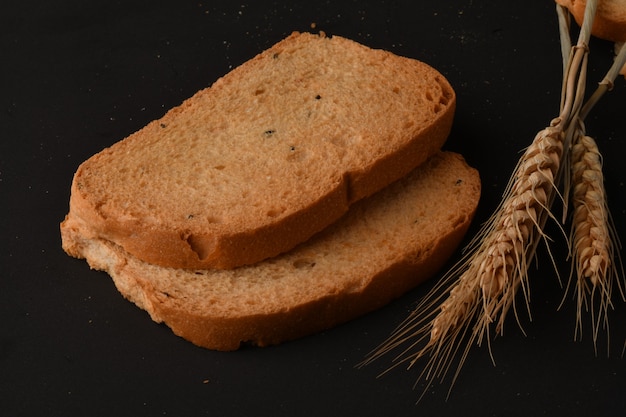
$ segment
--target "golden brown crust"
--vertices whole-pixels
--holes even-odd
[[[213,97],[233,97],[245,77],[252,77],[265,62],[283,53],[287,55],[300,43],[306,46],[317,37],[307,34],[293,34],[218,81],[130,137],[93,157],[78,169],[73,181],[69,217],[86,229],[83,234],[112,241],[142,260],[157,265],[181,268],[211,268],[228,269],[256,262],[289,250],[334,222],[346,212],[350,204],[373,193],[405,175],[439,149],[449,135],[455,107],[454,91],[444,77],[425,64],[385,52],[372,50],[340,37],[325,40],[378,64],[381,71],[416,80],[426,77],[436,93],[426,93],[432,101],[412,108],[404,101],[396,101],[402,92],[396,87],[392,95],[378,100],[370,99],[361,104],[351,97],[349,112],[335,125],[349,130],[342,132],[326,123],[316,125],[314,132],[303,131],[296,148],[306,149],[308,136],[317,135],[315,143],[334,142],[329,148],[312,145],[304,169],[296,170],[300,176],[323,171],[323,176],[309,182],[305,191],[290,177],[296,174],[279,170],[285,183],[254,197],[254,189],[241,191],[241,199],[237,196],[221,205],[228,208],[215,213],[201,205],[222,198],[217,191],[201,194],[198,186],[185,183],[188,178],[169,178],[165,166],[182,154],[191,146],[206,146],[194,139],[180,141],[172,132],[206,117],[214,117],[210,125],[211,129],[229,125],[226,116],[230,110],[217,111],[216,107],[241,105],[270,95],[260,87],[258,97],[233,99],[234,104]],[[366,102],[389,108],[384,120],[365,131],[358,131],[360,122],[354,115],[380,109]],[[207,176],[210,169],[201,166],[196,170],[178,167],[171,170],[176,174]],[[436,107],[432,118],[422,124],[402,119],[412,113],[417,119],[432,106]],[[364,160],[341,171],[345,149],[355,153],[354,161]],[[157,190],[157,195],[150,195],[142,181],[168,185],[167,191]],[[123,181],[136,182],[135,189],[128,185],[128,197],[116,198]],[[232,180],[236,184],[223,183],[231,193],[245,181],[240,178]],[[354,146],[344,141],[362,137],[368,146]],[[288,189],[291,194],[282,206],[280,193]],[[406,83],[407,97],[415,97],[414,87]],[[259,176],[272,176],[271,172],[261,165]],[[281,123],[263,112],[258,118]],[[253,205],[258,203],[260,214],[253,218]],[[179,199],[187,214],[171,201]],[[227,174],[222,166],[220,171],[212,170],[219,177]],[[240,165],[239,170],[246,168],[245,162],[228,161]],[[314,87],[327,90],[333,87],[324,84]],[[302,78],[302,85],[317,82]],[[273,147],[264,159],[278,152]],[[143,155],[136,161],[126,155]],[[130,172],[123,175],[110,172],[123,170]],[[275,146],[269,140],[262,146]],[[231,124],[229,132],[238,132]],[[333,173],[329,167],[341,167]],[[369,162],[366,155],[375,155]],[[194,164],[203,164],[198,157]],[[159,150],[142,152],[155,147]],[[395,118],[394,126],[387,124]],[[363,92],[372,90],[366,85]]]

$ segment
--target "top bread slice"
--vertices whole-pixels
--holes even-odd
[[[229,269],[260,261],[293,248],[340,218],[352,203],[376,192],[411,171],[440,149],[450,131],[455,105],[455,93],[442,74],[422,62],[366,47],[342,37],[295,33],[239,67],[134,134],[90,158],[79,167],[73,179],[68,217],[87,237],[108,239],[139,259],[160,266],[194,269],[214,268]]]
[[[161,267],[143,262],[108,240],[83,236],[81,228],[69,221],[62,228],[63,239],[71,253],[87,259],[91,267],[109,272],[121,294],[148,312],[154,321],[165,323],[178,335],[202,347],[219,350],[234,350],[245,344],[264,346],[279,343],[326,329],[380,307],[409,290],[437,272],[450,257],[466,232],[477,207],[480,195],[480,180],[477,171],[468,166],[460,155],[448,152],[436,154],[410,174],[370,197],[355,203],[344,217],[292,251],[256,264],[229,270],[188,270]]]

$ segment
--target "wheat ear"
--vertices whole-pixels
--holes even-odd
[[[614,283],[618,285],[624,298],[623,289],[618,277],[624,273],[619,253],[620,243],[615,232],[607,203],[602,170],[602,159],[594,138],[584,135],[582,128],[575,136],[575,140],[571,149],[572,177],[572,202],[573,206],[572,229],[570,241],[570,252],[574,260],[570,281],[574,281],[577,306],[575,339],[582,335],[582,323],[583,309],[591,312],[592,331],[594,346],[596,346],[599,328],[606,328],[608,336],[608,312],[612,306],[611,302]]]
[[[431,356],[416,383],[423,379],[429,382],[445,376],[465,342],[453,379],[453,384],[472,344],[490,340],[489,332],[495,322],[495,334],[502,334],[506,313],[515,306],[516,294],[521,287],[527,303],[529,297],[527,277],[527,271],[540,241],[547,238],[542,229],[547,219],[551,216],[549,208],[554,198],[558,195],[555,179],[559,176],[565,136],[560,119],[555,119],[550,126],[540,131],[520,159],[508,185],[499,208],[470,245],[467,254],[459,264],[449,272],[408,319],[392,333],[389,339],[374,352],[366,363],[403,345],[409,345],[396,358],[396,365],[408,362],[409,369],[423,356]],[[425,341],[423,347],[413,350]],[[439,306],[436,310],[432,312],[432,306]]]
[[[585,135],[584,120],[591,110],[604,94],[612,89],[614,81],[620,72],[626,65],[626,43],[616,47],[616,54],[614,62],[591,96],[581,108],[575,120],[571,122],[568,131],[572,144],[571,151],[569,155],[571,167],[567,181],[568,193],[571,189],[573,209],[572,228],[570,239],[570,253],[573,259],[569,283],[564,295],[569,293],[570,287],[574,287],[576,302],[576,323],[574,335],[575,339],[582,337],[582,323],[583,311],[588,310],[591,314],[593,344],[596,349],[599,332],[601,328],[605,329],[608,340],[609,332],[608,313],[612,306],[612,293],[616,284],[624,301],[626,298],[626,278],[621,257],[621,245],[608,208],[602,169],[602,158],[594,138]]]
[[[519,161],[515,173],[503,199],[503,203],[483,232],[482,238],[473,255],[468,260],[467,269],[461,277],[459,290],[450,292],[451,297],[442,304],[440,314],[433,322],[431,337],[436,342],[449,326],[461,321],[454,315],[455,309],[450,306],[458,303],[455,292],[464,292],[464,278],[479,288],[478,295],[482,308],[474,329],[479,343],[483,340],[490,326],[494,323],[496,335],[502,333],[505,315],[514,303],[517,290],[521,287],[528,302],[527,270],[535,254],[536,247],[540,240],[546,238],[542,230],[547,218],[551,216],[550,209],[553,200],[557,194],[556,179],[559,174],[560,163],[563,152],[564,134],[558,119],[549,127],[544,129],[538,133]]]

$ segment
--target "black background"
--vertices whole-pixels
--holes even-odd
[[[428,288],[426,284],[383,309],[326,332],[275,347],[223,353],[200,349],[173,335],[167,327],[152,323],[147,314],[119,296],[107,274],[88,270],[86,263],[66,256],[61,249],[58,225],[66,213],[72,175],[81,161],[145,125],[231,69],[294,31],[320,30],[425,61],[442,72],[457,90],[458,104],[454,128],[445,148],[462,153],[481,173],[484,191],[472,233],[496,206],[521,149],[557,114],[562,70],[556,16],[552,0],[504,1],[499,0],[258,2],[164,1],[10,1],[0,5],[0,268],[0,414],[10,416],[172,416],[331,415],[376,416],[540,415],[597,416],[622,415],[626,407],[626,358],[621,357],[626,335],[626,308],[618,297],[608,344],[603,336],[596,356],[588,329],[581,342],[574,342],[574,301],[557,310],[564,292],[544,250],[537,269],[531,268],[531,320],[522,314],[523,334],[511,316],[506,333],[491,344],[497,365],[493,367],[486,347],[473,349],[447,402],[448,381],[429,390],[420,404],[412,387],[418,371],[397,370],[380,379],[375,377],[388,366],[389,357],[360,370],[354,366],[390,332]],[[623,161],[625,148],[624,102],[626,85],[622,77],[587,120],[587,132],[596,137],[604,154],[606,184],[619,235],[626,234]],[[601,79],[611,60],[612,44],[600,41],[592,42],[590,85]],[[565,242],[554,225],[549,228],[561,273],[567,276]]]

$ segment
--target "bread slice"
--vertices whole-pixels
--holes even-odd
[[[68,219],[80,227],[83,237],[109,240],[140,260],[161,266],[194,269],[214,268],[227,269],[256,262],[294,248],[341,217],[352,203],[374,193],[408,173],[441,148],[450,131],[455,104],[455,93],[443,75],[424,63],[379,50],[374,50],[344,38],[295,33],[239,67],[131,136],[90,158],[79,167],[73,180]]]
[[[121,294],[149,313],[154,322],[164,322],[178,335],[202,347],[219,350],[234,350],[245,344],[264,346],[282,342],[326,329],[382,306],[435,274],[452,254],[466,232],[479,201],[480,189],[479,175],[458,154],[443,152],[436,154],[409,175],[374,195],[355,204],[342,219],[290,252],[254,265],[230,270],[189,270],[161,267],[143,262],[109,240],[82,235],[83,227],[69,220],[63,224],[62,233],[66,248],[73,255],[86,258],[92,268],[108,271]]]

